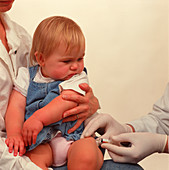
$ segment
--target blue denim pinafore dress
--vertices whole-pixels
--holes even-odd
[[[40,109],[45,106],[56,97],[60,95],[59,90],[59,84],[63,81],[56,81],[49,83],[38,83],[33,81],[34,78],[37,72],[39,66],[37,65],[29,68],[30,76],[30,82],[27,95],[26,107],[25,120],[26,121],[36,110]],[[68,140],[75,140],[73,141],[80,139],[80,137],[84,129],[84,124],[82,123],[79,128],[70,134],[67,133],[68,130],[76,124],[77,121],[78,120],[64,123],[62,123],[62,120],[59,121],[44,127],[40,132],[37,137],[36,143],[31,145],[27,147],[27,150],[31,150],[38,146],[39,144],[48,142],[55,136],[58,131],[61,131],[63,137],[64,137]]]

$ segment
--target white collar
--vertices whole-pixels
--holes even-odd
[[[18,33],[16,29],[17,29],[14,22],[12,21],[6,13],[2,13],[1,16],[2,22],[5,28],[7,41],[8,43],[8,47],[9,45],[10,50],[9,54],[12,53],[17,50],[20,45],[20,39]]]
[[[55,81],[54,80],[48,77],[45,77],[42,75],[41,68],[39,67],[35,77],[34,77],[33,81],[34,81],[38,83],[47,83]]]

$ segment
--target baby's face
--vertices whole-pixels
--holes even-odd
[[[61,43],[60,45],[51,55],[44,58],[44,62],[42,66],[41,64],[42,70],[41,68],[43,76],[53,78],[51,79],[58,80],[67,80],[69,79],[76,74],[78,74],[82,72],[84,68],[84,62],[83,60],[85,52],[85,46],[79,50],[76,48],[73,49],[70,53],[71,54],[65,54],[65,49],[66,49],[65,45]]]

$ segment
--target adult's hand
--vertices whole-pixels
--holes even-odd
[[[146,157],[152,154],[152,153],[159,152],[159,153],[164,152],[165,147],[167,143],[168,138],[167,135],[157,134],[150,133],[146,132],[139,132],[135,133],[126,133],[111,137],[111,143],[102,144],[101,147],[107,149],[110,156],[115,162],[132,163],[137,163]],[[130,142],[131,144],[131,146],[129,147],[125,147],[120,144],[123,142]]]
[[[81,138],[82,138],[86,137],[91,136],[97,131],[102,135],[101,138],[109,139],[111,136],[116,135],[121,133],[130,132],[131,132],[131,130],[129,126],[121,124],[114,119],[111,115],[107,114],[98,114],[90,120],[88,124],[86,126],[82,134]]]
[[[92,90],[89,86],[88,84],[84,83],[82,84],[80,84],[79,87],[86,92],[85,96],[84,96],[77,94],[72,94],[67,95],[67,94],[62,95],[62,97],[64,100],[73,101],[77,103],[77,107],[71,109],[63,113],[63,118],[64,118],[63,122],[65,122],[77,120],[77,122],[75,126],[68,131],[68,133],[70,133],[77,129],[84,120],[85,120],[97,111],[99,107],[99,104],[98,100],[94,95]]]

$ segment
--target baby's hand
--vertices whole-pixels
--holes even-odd
[[[36,118],[35,116],[32,116],[24,122],[22,133],[24,142],[25,144],[25,146],[31,145],[32,143],[35,144],[36,142],[37,134],[38,136],[39,132],[43,129],[43,123]]]
[[[6,144],[9,148],[9,153],[12,153],[14,149],[14,156],[17,156],[19,151],[19,156],[22,156],[25,152],[26,150],[24,146],[24,142],[21,134],[17,134],[7,137],[7,139],[5,141]]]

